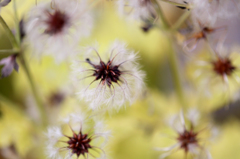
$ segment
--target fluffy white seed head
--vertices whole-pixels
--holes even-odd
[[[27,19],[26,28],[26,32],[28,40],[33,48],[33,53],[39,56],[43,53],[52,55],[56,60],[56,62],[60,62],[74,56],[76,52],[75,47],[78,43],[81,38],[89,35],[91,32],[93,21],[89,9],[88,5],[87,0],[52,0],[51,3],[41,3],[39,4],[31,10]]]
[[[202,128],[195,128],[198,127],[199,112],[195,109],[190,109],[185,115],[182,110],[179,115],[176,115],[171,118],[168,122],[173,129],[175,130],[177,135],[175,144],[168,147],[160,148],[156,148],[157,151],[161,151],[163,152],[160,157],[161,159],[165,158],[173,153],[176,149],[180,149],[184,150],[186,154],[189,153],[193,154],[194,157],[203,159],[205,156],[205,159],[211,159],[211,156],[208,150],[203,145],[201,137],[198,137],[204,132],[202,131],[207,131],[206,127]],[[212,135],[210,131],[210,137],[204,137],[208,139],[204,139],[204,143],[212,138]]]
[[[110,130],[106,130],[106,126],[104,125],[103,121],[96,117],[94,118],[85,117],[84,113],[72,113],[61,121],[58,126],[53,127],[49,127],[46,135],[47,139],[46,146],[46,153],[48,158],[55,159],[67,159],[79,157],[84,153],[86,157],[96,151],[100,153],[96,156],[107,158],[103,149],[106,144],[108,138],[110,134]],[[97,128],[97,127],[101,126],[101,129]],[[81,147],[85,147],[84,149]],[[85,149],[89,151],[85,151]]]
[[[137,62],[138,55],[133,51],[126,48],[126,44],[122,42],[116,41],[111,45],[109,50],[104,54],[100,56],[97,48],[93,47],[88,48],[84,55],[81,56],[78,61],[75,61],[72,66],[73,70],[73,75],[75,84],[78,89],[77,95],[82,99],[90,103],[90,108],[94,109],[99,108],[102,106],[108,109],[113,108],[118,109],[122,107],[126,102],[130,104],[138,98],[141,93],[143,89],[144,84],[143,80],[144,76],[143,72],[139,70],[139,66]]]

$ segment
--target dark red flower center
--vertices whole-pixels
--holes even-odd
[[[236,68],[237,67],[233,66],[232,61],[231,63],[230,59],[226,58],[224,59],[218,58],[216,61],[212,62],[214,71],[218,74],[222,76],[225,75],[231,75],[231,74]]]
[[[81,154],[84,156],[85,156],[85,153],[88,153],[90,148],[92,148],[90,144],[91,140],[92,139],[88,137],[88,134],[82,134],[81,130],[78,134],[74,133],[72,137],[67,137],[69,138],[69,142],[68,140],[67,142],[69,146],[68,147],[70,150],[71,148],[72,154],[76,154],[78,158]]]
[[[197,133],[193,132],[193,130],[187,131],[188,130],[184,130],[184,131],[181,135],[180,133],[178,138],[177,138],[178,140],[181,144],[181,148],[182,148],[186,151],[184,152],[188,152],[189,148],[189,145],[192,144],[197,144],[198,142],[197,137]]]
[[[54,13],[47,12],[48,17],[49,18],[45,21],[48,27],[47,28],[45,31],[45,33],[50,34],[56,34],[61,32],[66,24],[68,23],[68,17],[63,13],[57,10],[55,10]]]
[[[98,65],[93,64],[90,60],[91,59],[86,59],[87,62],[94,67],[94,71],[93,76],[97,77],[95,79],[95,80],[99,80],[99,78],[104,85],[105,83],[110,87],[112,84],[112,82],[117,83],[120,81],[119,76],[120,78],[121,72],[119,69],[119,65],[112,65],[112,61],[109,60],[106,65],[103,61],[100,60],[100,64]]]

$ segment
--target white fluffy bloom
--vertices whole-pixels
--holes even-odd
[[[75,84],[79,91],[77,94],[80,98],[85,100],[90,103],[90,108],[94,109],[99,107],[105,105],[105,107],[118,109],[122,106],[127,102],[131,104],[141,93],[143,89],[144,84],[143,80],[144,76],[143,72],[139,70],[139,66],[137,62],[137,55],[134,51],[126,49],[126,44],[118,41],[115,41],[107,52],[101,58],[96,48],[92,47],[88,48],[84,55],[81,56],[79,60],[74,62],[72,66],[74,79],[76,83]]]
[[[220,18],[228,18],[234,16],[236,16],[239,12],[239,2],[234,0],[188,0],[183,1],[181,0],[176,0],[174,1],[182,5],[178,6],[183,9],[187,9],[191,11],[191,16],[193,23],[198,24],[198,22],[201,22],[203,24],[212,25]],[[185,8],[184,6],[185,4]]]
[[[155,18],[157,14],[155,10],[151,0],[118,0],[117,3],[118,9],[121,15],[126,15],[126,14],[133,18],[137,20],[144,20],[150,18],[150,17]]]
[[[89,35],[91,31],[93,22],[89,11],[88,6],[87,0],[52,0],[52,3],[42,3],[33,8],[29,14],[26,25],[26,33],[29,41],[33,47],[33,51],[36,55],[40,55],[44,53],[53,55],[57,62],[60,62],[74,55],[76,51],[74,46],[78,44],[78,43],[81,38]]]
[[[196,109],[193,109],[189,110],[185,117],[182,111],[181,111],[179,115],[175,116],[171,119],[169,123],[172,128],[176,131],[177,137],[173,138],[177,140],[177,143],[168,147],[162,148],[156,148],[157,151],[160,151],[164,153],[160,156],[161,159],[165,158],[170,155],[178,149],[180,149],[184,150],[186,154],[189,153],[193,154],[194,157],[200,159],[211,159],[211,155],[209,152],[203,145],[205,145],[207,140],[209,141],[212,136],[212,134],[206,139],[206,135],[205,137],[206,141],[201,139],[203,138],[202,134],[207,131],[206,127],[202,128],[197,128],[198,126],[199,113]],[[187,121],[185,118],[186,117]]]
[[[195,83],[197,85],[204,89],[199,91],[203,91],[206,95],[210,96],[215,95],[221,95],[222,100],[224,99],[228,101],[230,97],[231,100],[232,93],[236,92],[239,88],[240,78],[240,67],[239,63],[240,59],[239,53],[239,49],[229,49],[222,47],[215,50],[217,51],[212,54],[203,54],[203,55],[196,58],[196,60],[193,60],[194,65],[189,66],[193,69],[193,71],[192,75],[192,79]]]
[[[46,147],[46,153],[48,158],[57,159],[62,159],[79,158],[79,156],[83,156],[88,158],[89,156],[93,156],[101,158],[106,158],[106,155],[103,149],[110,134],[110,131],[105,130],[106,126],[104,125],[102,121],[96,118],[87,118],[82,114],[71,114],[64,119],[61,125],[53,127],[49,127],[46,134],[47,138]],[[101,121],[101,129],[99,129],[99,124]],[[65,130],[64,128],[65,125]]]

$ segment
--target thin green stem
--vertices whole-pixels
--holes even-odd
[[[169,57],[171,72],[172,72],[173,80],[177,95],[181,104],[183,109],[184,109],[188,106],[187,105],[185,98],[181,80],[178,67],[177,57],[173,48],[172,43],[172,39],[169,40],[171,40],[170,43],[171,46],[170,47]]]
[[[153,0],[153,2],[157,4],[157,11],[165,29],[171,31],[169,32],[171,34],[170,37],[168,37],[170,46],[170,50],[169,57],[170,65],[173,78],[173,80],[177,95],[179,100],[181,104],[183,109],[184,109],[188,106],[187,105],[185,98],[184,93],[180,76],[178,66],[177,57],[174,50],[172,44],[173,46],[173,42],[172,33],[174,32],[168,23],[164,15],[163,14],[160,4],[156,1],[158,0]],[[184,14],[180,19],[173,27],[175,29],[176,29],[181,26],[181,25],[183,22],[189,15]],[[169,2],[168,0],[167,2]]]
[[[18,42],[16,40],[12,32],[8,26],[5,21],[0,14],[0,22],[4,29],[6,34],[7,34],[8,37],[11,42],[11,43],[14,49],[15,48],[19,48]]]
[[[13,0],[13,7],[15,20],[16,32],[16,40],[18,44],[19,47],[21,42],[20,39],[20,34],[19,21],[20,23],[18,16],[16,2],[16,0]]]
[[[20,55],[20,60],[25,71],[28,79],[30,83],[31,88],[38,107],[38,109],[40,113],[42,121],[43,126],[46,126],[47,122],[47,116],[45,111],[44,106],[41,100],[35,84],[31,74],[30,71],[30,70],[27,63],[26,62],[23,54]]]
[[[17,50],[0,50],[0,55],[8,56],[19,53],[19,50],[15,49]]]
[[[174,25],[170,28],[174,31],[175,31],[180,28],[185,21],[190,15],[191,13],[191,11],[187,11],[185,12],[184,12]]]
[[[152,0],[156,7],[155,8],[158,14],[159,18],[160,18],[163,25],[164,29],[169,29],[169,25],[162,11],[162,9],[160,5],[157,0]]]

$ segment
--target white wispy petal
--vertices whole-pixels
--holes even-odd
[[[77,52],[76,47],[78,43],[82,38],[90,35],[92,29],[93,23],[93,19],[89,10],[88,9],[88,4],[87,0],[56,0],[46,3],[40,3],[35,7],[31,10],[28,16],[26,24],[26,33],[28,41],[33,48],[33,54],[38,57],[40,57],[44,54],[45,55],[50,55],[55,58],[57,63],[67,60],[69,60],[75,56]],[[49,18],[49,14],[56,12],[54,11],[58,11],[62,13],[67,17],[66,22],[62,25],[64,25],[60,32],[51,34],[45,32],[49,26],[46,22]]]
[[[72,67],[73,72],[72,72],[74,83],[79,90],[77,94],[79,98],[88,101],[90,109],[96,109],[100,108],[104,106],[105,109],[114,108],[118,110],[127,103],[131,104],[133,102],[139,97],[143,89],[144,85],[144,72],[140,71],[139,66],[137,62],[138,57],[135,52],[126,48],[126,44],[122,42],[116,41],[111,45],[109,50],[104,54],[98,53],[102,55],[99,57],[96,53],[98,49],[94,47],[89,47],[84,55],[82,55],[78,61],[74,61]],[[112,60],[112,66],[120,65],[119,68],[121,74],[119,77],[120,80],[116,83],[112,82],[110,87],[105,83],[101,82],[101,79],[95,81],[96,77],[97,76],[93,76],[93,72],[94,68],[86,62],[85,63],[86,59],[90,59],[93,64],[98,65],[100,64],[100,57],[103,62],[107,63],[109,59]],[[78,62],[82,60],[84,62]]]

